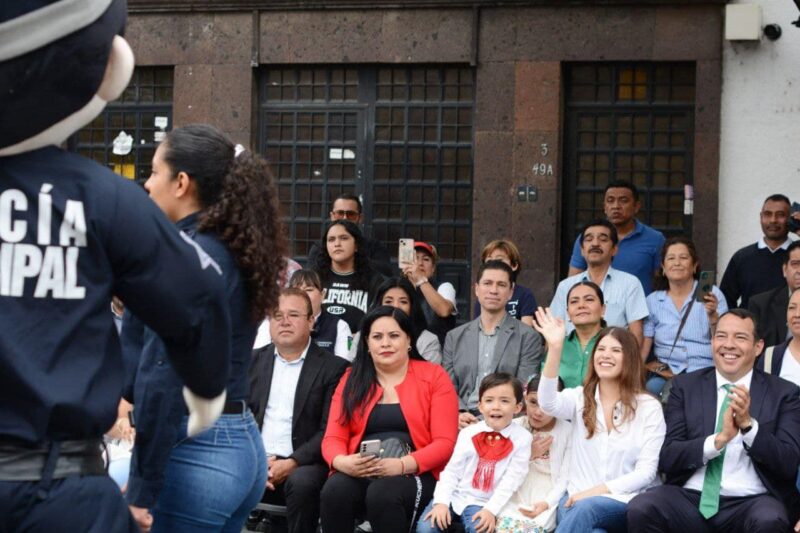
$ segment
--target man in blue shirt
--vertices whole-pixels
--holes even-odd
[[[649,315],[644,293],[641,284],[635,276],[615,269],[611,267],[612,259],[617,251],[618,239],[614,225],[606,220],[597,220],[586,225],[579,238],[583,255],[588,265],[588,271],[563,279],[559,284],[550,306],[553,316],[561,318],[565,321],[568,334],[575,328],[568,316],[566,299],[570,288],[578,282],[588,280],[598,285],[602,289],[606,309],[603,317],[609,326],[627,327],[636,337],[640,347],[643,341],[643,320]]]
[[[637,276],[647,296],[652,291],[652,282],[653,276],[660,266],[660,255],[665,239],[662,233],[642,223],[635,218],[641,207],[638,190],[632,183],[624,181],[615,181],[607,185],[604,194],[604,211],[607,218],[615,227],[619,238],[618,249],[611,265],[616,269]],[[580,235],[575,242],[567,276],[573,276],[586,270],[587,264],[581,253]]]

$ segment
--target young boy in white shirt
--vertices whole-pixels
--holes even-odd
[[[479,388],[479,409],[485,420],[466,427],[460,431],[453,454],[438,481],[431,501],[422,513],[422,518],[417,525],[417,533],[433,533],[445,530],[454,521],[460,521],[467,533],[492,533],[495,527],[496,516],[523,482],[527,473],[532,439],[531,434],[519,425],[511,423],[514,416],[520,412],[523,406],[523,395],[522,384],[512,375],[505,373],[493,373],[483,379]]]

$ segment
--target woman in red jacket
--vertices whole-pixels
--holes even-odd
[[[375,533],[395,532],[407,533],[432,495],[436,479],[452,454],[457,435],[458,403],[456,392],[447,374],[440,366],[424,361],[416,350],[414,326],[408,316],[399,309],[381,305],[364,316],[361,329],[362,334],[352,368],[345,373],[333,397],[327,428],[322,444],[322,454],[334,472],[322,489],[320,514],[324,533],[352,532],[355,519],[364,511]],[[384,440],[395,438],[409,445],[412,453],[400,458],[363,457],[358,453],[360,442],[367,440]]]

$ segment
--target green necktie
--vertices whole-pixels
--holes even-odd
[[[718,511],[724,456],[725,458],[725,448],[723,448],[719,456],[712,459],[707,463],[699,507],[700,513],[707,519],[713,517]],[[728,393],[732,387],[729,383],[723,386],[726,393],[722,404],[719,411],[715,434],[722,430],[724,422],[724,415],[730,400]]]

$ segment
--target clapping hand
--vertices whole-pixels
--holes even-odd
[[[734,423],[738,429],[747,428],[751,426],[752,422],[749,411],[750,403],[750,395],[748,389],[741,385],[735,385],[729,392],[730,399],[729,410],[732,411]]]
[[[534,329],[542,335],[547,343],[548,347],[559,346],[563,346],[564,339],[566,334],[566,329],[564,320],[553,316],[550,308],[545,308],[539,307],[535,312],[535,321],[533,325]]]

